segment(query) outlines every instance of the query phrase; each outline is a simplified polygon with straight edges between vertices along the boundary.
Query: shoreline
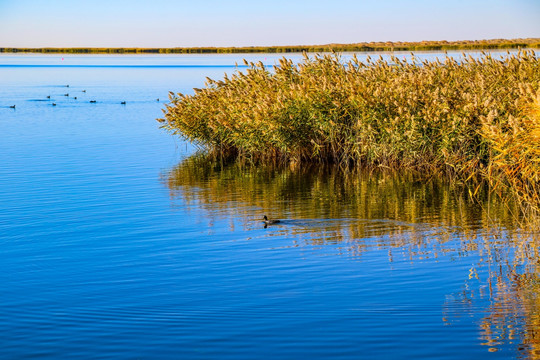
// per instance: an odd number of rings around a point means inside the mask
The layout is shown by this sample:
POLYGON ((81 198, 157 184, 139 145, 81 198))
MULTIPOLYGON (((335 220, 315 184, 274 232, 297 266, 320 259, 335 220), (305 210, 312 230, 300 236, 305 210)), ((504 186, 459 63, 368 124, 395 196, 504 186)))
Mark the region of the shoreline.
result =
POLYGON ((213 53, 217 54, 244 53, 281 53, 316 52, 375 52, 386 51, 390 52, 397 51, 439 51, 472 50, 540 49, 540 38, 500 39, 478 40, 448 41, 393 42, 368 42, 345 44, 303 45, 269 46, 216 47, 185 47, 163 48, 123 47, 38 47, 34 48, 0 47, 0 53, 48 53, 55 54, 59 53, 74 54, 198 54, 213 53))

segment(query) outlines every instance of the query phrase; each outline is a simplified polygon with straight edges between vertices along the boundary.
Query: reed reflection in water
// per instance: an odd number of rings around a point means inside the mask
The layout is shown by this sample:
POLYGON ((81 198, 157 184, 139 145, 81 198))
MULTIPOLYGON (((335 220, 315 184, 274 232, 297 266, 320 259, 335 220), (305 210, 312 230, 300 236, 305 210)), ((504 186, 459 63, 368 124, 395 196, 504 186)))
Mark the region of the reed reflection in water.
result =
MULTIPOLYGON (((172 199, 181 198, 183 203, 203 210, 209 219, 234 217, 240 220, 247 230, 263 227, 262 218, 265 214, 283 221, 268 228, 268 236, 293 238, 292 242, 282 246, 324 248, 326 253, 352 257, 362 262, 362 256, 376 250, 387 251, 390 264, 397 257, 411 261, 436 261, 441 258, 469 258, 473 260, 467 277, 459 280, 464 284, 459 292, 448 292, 442 308, 441 326, 449 326, 475 318, 482 344, 492 353, 504 346, 514 348, 524 358, 540 359, 540 290, 538 246, 539 232, 518 226, 521 222, 518 205, 491 195, 488 188, 481 188, 477 199, 473 201, 466 186, 457 184, 451 185, 444 179, 436 178, 426 179, 416 174, 394 174, 381 171, 367 171, 345 170, 328 166, 310 166, 291 168, 274 166, 227 164, 206 155, 195 155, 182 162, 163 176, 163 181, 170 190, 172 199)), ((444 270, 452 272, 452 267, 444 270)))

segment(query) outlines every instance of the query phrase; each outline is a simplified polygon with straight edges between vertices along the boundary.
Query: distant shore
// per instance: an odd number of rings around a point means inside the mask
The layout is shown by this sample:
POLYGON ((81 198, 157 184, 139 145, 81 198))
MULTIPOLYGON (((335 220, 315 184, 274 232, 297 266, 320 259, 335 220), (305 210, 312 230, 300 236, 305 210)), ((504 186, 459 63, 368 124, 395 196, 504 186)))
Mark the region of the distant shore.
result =
POLYGON ((478 50, 532 48, 540 48, 540 38, 527 38, 523 39, 500 39, 478 40, 448 41, 395 42, 369 42, 346 44, 276 46, 217 47, 186 47, 164 48, 101 48, 93 47, 59 48, 48 47, 32 48, 24 48, 4 47, 0 48, 0 53, 61 53, 84 54, 190 54, 213 53, 281 53, 306 52, 328 52, 332 51, 343 52, 386 51, 434 51, 457 50, 478 50))

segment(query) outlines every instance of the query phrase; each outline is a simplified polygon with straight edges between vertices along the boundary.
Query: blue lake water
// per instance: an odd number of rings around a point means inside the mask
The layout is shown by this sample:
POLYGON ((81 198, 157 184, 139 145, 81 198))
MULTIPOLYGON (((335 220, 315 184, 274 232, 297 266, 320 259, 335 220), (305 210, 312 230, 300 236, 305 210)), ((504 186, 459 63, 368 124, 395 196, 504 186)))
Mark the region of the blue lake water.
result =
MULTIPOLYGON (((193 88, 204 86, 205 77, 218 79, 235 71, 244 58, 273 65, 280 55, 171 55, 155 56, 5 55, 0 56, 0 343, 1 359, 44 358, 298 359, 363 359, 398 358, 499 359, 540 357, 539 275, 536 236, 517 227, 513 205, 489 199, 480 204, 470 202, 466 189, 451 188, 441 180, 424 181, 408 175, 345 173, 329 168, 287 169, 225 165, 196 153, 196 148, 160 129, 158 121, 169 91, 191 93, 193 88), (284 219, 282 223, 265 228, 261 221, 263 215, 284 219)), ((419 57, 428 59, 441 54, 425 53, 419 57)))

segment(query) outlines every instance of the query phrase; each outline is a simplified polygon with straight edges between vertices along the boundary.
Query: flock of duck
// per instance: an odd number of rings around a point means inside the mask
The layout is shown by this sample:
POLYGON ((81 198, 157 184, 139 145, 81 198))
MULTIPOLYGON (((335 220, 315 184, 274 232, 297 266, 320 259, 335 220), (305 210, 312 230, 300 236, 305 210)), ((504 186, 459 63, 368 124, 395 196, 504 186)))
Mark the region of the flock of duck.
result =
MULTIPOLYGON (((274 225, 280 223, 281 223, 281 221, 277 219, 269 219, 265 214, 263 217, 263 223, 265 228, 270 225, 274 225)), ((95 100, 91 100, 88 102, 93 103, 97 103, 97 101, 95 100)), ((125 105, 126 105, 126 101, 121 101, 120 104, 125 105)), ((15 109, 17 105, 13 105, 8 107, 15 109)), ((50 100, 52 96, 48 95, 46 98, 50 100)), ((70 97, 69 93, 67 93, 63 96, 70 97)), ((54 101, 51 106, 55 106, 57 105, 54 101)), ((72 98, 77 101, 77 99, 76 95, 72 98)), ((86 90, 82 90, 83 93, 86 93, 86 90)), ((64 86, 69 88, 69 85, 64 86)), ((159 97, 157 100, 159 103, 159 97)))
MULTIPOLYGON (((97 100, 91 100, 88 102, 93 104, 97 103, 97 100)), ((69 92, 62 95, 69 98, 70 96, 69 92)), ((121 105, 125 105, 128 103, 125 101, 121 101, 120 103, 121 105)), ((16 110, 16 105, 12 105, 8 107, 16 110)), ((51 96, 49 95, 45 97, 47 100, 51 100, 51 96)), ((56 102, 52 102, 51 105, 53 106, 57 106, 57 104, 56 102)), ((72 99, 77 100, 78 98, 77 96, 73 96, 72 99)), ((66 85, 63 87, 69 88, 70 86, 71 85, 66 85)), ((81 92, 86 94, 86 90, 82 90, 81 92)), ((161 100, 158 98, 155 100, 158 102, 161 100)))

